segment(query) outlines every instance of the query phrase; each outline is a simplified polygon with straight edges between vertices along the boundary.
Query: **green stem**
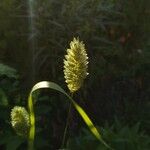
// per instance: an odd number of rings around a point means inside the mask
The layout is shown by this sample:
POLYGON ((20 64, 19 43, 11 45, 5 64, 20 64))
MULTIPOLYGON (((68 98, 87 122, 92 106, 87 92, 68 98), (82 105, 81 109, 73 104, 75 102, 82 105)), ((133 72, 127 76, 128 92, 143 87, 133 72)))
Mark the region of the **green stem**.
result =
MULTIPOLYGON (((61 148, 64 148, 65 147, 65 143, 68 129, 69 125, 70 117, 71 113, 70 115, 71 112, 72 104, 70 101, 69 107, 68 114, 66 122, 66 124, 63 137, 62 144, 61 148)), ((71 97, 73 97, 73 93, 71 93, 71 97)))
POLYGON ((28 98, 28 107, 29 111, 30 123, 30 128, 28 140, 28 150, 34 150, 34 144, 35 130, 35 119, 34 106, 32 96, 32 92, 31 92, 28 98))
POLYGON ((29 140, 28 141, 28 150, 34 150, 34 145, 33 141, 29 140))

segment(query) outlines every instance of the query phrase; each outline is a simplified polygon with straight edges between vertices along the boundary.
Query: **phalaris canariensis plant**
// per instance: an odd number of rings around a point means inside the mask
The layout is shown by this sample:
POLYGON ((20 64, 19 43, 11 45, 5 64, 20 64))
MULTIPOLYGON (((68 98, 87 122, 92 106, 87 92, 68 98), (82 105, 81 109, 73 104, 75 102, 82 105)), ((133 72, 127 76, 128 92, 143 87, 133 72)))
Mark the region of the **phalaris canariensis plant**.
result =
MULTIPOLYGON (((84 110, 77 102, 73 100, 73 97, 72 97, 68 94, 57 84, 53 82, 47 81, 43 81, 39 82, 33 86, 28 97, 28 106, 29 114, 24 107, 16 106, 12 109, 11 114, 11 123, 17 134, 23 136, 28 137, 28 150, 34 150, 34 142, 36 130, 35 121, 34 104, 33 97, 33 93, 38 90, 40 89, 47 88, 55 90, 65 95, 80 115, 83 119, 85 123, 88 127, 93 135, 108 148, 111 149, 105 142, 102 138, 100 134, 84 110)), ((65 55, 64 64, 64 74, 65 82, 66 82, 69 89, 72 94, 81 88, 82 84, 83 84, 84 80, 88 74, 88 59, 84 43, 81 41, 79 41, 79 38, 75 38, 71 41, 69 50, 68 48, 67 51, 67 55, 65 55)), ((63 143, 65 143, 65 137, 69 121, 67 121, 67 122, 64 134, 63 143)))
POLYGON ((29 119, 29 115, 27 111, 24 107, 16 106, 12 109, 11 114, 11 122, 12 126, 18 135, 24 136, 28 136, 28 134, 30 126, 29 119))
POLYGON ((69 89, 71 93, 73 93, 80 89, 80 88, 82 85, 84 80, 88 74, 87 70, 88 66, 88 59, 84 43, 81 41, 79 41, 79 38, 74 38, 73 41, 71 41, 69 50, 68 48, 67 51, 67 55, 65 55, 64 64, 64 74, 65 82, 66 82, 69 89))

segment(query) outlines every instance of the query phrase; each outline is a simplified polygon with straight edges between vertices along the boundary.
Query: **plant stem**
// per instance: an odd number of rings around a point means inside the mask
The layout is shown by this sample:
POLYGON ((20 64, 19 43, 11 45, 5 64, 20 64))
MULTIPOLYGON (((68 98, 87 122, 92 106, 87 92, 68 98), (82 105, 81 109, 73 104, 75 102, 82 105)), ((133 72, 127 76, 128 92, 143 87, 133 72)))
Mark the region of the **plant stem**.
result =
MULTIPOLYGON (((72 103, 70 101, 69 107, 68 114, 66 122, 66 124, 63 137, 61 149, 62 148, 66 147, 65 146, 65 142, 66 138, 69 125, 70 117, 71 113, 72 103)), ((73 97, 73 93, 72 92, 71 97, 73 97)))
POLYGON ((34 146, 33 141, 28 140, 28 150, 34 150, 34 146))
POLYGON ((30 119, 30 127, 28 141, 28 149, 30 150, 34 150, 34 144, 35 130, 35 119, 34 106, 32 96, 32 90, 30 94, 29 95, 28 100, 28 104, 30 119))

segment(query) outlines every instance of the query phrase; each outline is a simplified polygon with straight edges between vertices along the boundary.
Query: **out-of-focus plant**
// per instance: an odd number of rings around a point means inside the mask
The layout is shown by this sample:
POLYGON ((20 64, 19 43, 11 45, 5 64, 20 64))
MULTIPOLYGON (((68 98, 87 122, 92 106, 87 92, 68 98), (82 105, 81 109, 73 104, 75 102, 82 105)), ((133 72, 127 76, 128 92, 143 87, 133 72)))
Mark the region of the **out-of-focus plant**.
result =
POLYGON ((9 78, 13 78, 17 79, 18 75, 17 76, 17 71, 14 69, 6 65, 2 64, 0 64, 0 76, 7 76, 9 78))
POLYGON ((24 138, 17 137, 19 136, 14 135, 12 130, 10 127, 10 121, 9 114, 12 107, 12 106, 20 104, 22 104, 24 103, 20 101, 19 89, 19 85, 18 81, 19 77, 17 72, 14 68, 7 66, 9 65, 0 64, 0 132, 0 149, 15 150, 22 144, 26 141, 25 140, 24 138))
MULTIPOLYGON (((111 145, 112 145, 115 150, 148 150, 150 147, 150 137, 140 129, 140 123, 136 123, 134 126, 130 127, 128 125, 124 125, 121 123, 117 121, 111 126, 105 125, 105 126, 102 131, 102 134, 105 140, 111 145)), ((73 150, 79 149, 82 150, 88 149, 91 150, 107 150, 107 148, 97 142, 89 133, 90 132, 85 129, 83 129, 78 137, 74 138, 70 138, 68 141, 68 145, 67 148, 73 150)))

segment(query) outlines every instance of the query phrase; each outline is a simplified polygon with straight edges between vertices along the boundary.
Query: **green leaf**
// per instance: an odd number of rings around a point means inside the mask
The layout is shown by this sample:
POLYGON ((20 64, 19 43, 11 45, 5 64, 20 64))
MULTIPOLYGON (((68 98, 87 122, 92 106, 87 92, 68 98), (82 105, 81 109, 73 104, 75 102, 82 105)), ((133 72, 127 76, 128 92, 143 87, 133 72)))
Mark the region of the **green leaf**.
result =
POLYGON ((2 89, 0 89, 0 105, 7 106, 8 106, 8 101, 7 97, 2 89))
POLYGON ((3 75, 5 75, 10 78, 14 78, 17 79, 18 78, 17 71, 14 69, 6 65, 2 64, 0 64, 0 76, 3 75))
POLYGON ((7 142, 7 146, 6 150, 15 150, 26 140, 17 136, 11 136, 13 137, 9 137, 7 142))
POLYGON ((106 147, 111 149, 103 140, 100 134, 94 125, 91 120, 82 108, 82 107, 77 104, 61 87, 55 83, 53 82, 46 81, 42 81, 40 82, 35 85, 34 86, 31 91, 28 99, 28 105, 30 117, 30 121, 31 127, 30 125, 29 141, 29 146, 30 148, 28 149, 33 149, 33 145, 35 133, 35 115, 33 105, 33 101, 32 96, 34 91, 35 92, 37 90, 44 88, 48 88, 58 91, 63 94, 67 96, 75 108, 83 119, 86 124, 95 137, 106 146, 106 147))

